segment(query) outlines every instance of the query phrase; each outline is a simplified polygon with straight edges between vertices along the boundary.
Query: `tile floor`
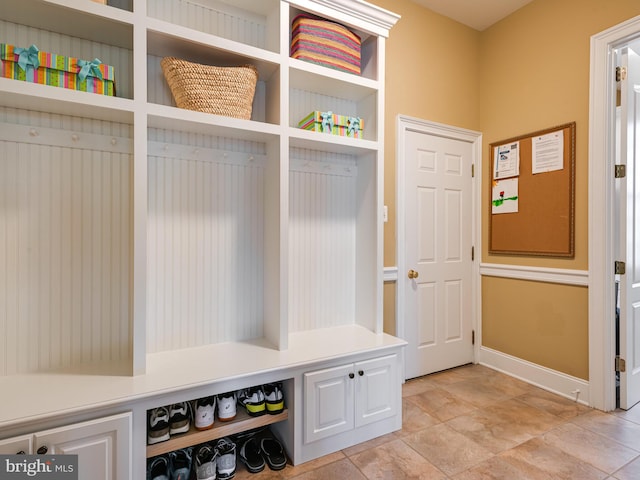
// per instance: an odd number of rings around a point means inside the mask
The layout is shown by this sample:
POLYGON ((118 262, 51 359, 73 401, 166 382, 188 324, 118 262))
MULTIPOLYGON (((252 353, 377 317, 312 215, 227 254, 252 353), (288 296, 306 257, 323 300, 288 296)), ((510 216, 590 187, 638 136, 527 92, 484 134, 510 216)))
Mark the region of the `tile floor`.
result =
POLYGON ((268 479, 294 478, 298 480, 342 479, 453 479, 457 480, 498 479, 518 480, 539 479, 601 479, 640 480, 640 406, 627 412, 619 411, 609 414, 594 410, 479 365, 470 365, 408 381, 403 388, 403 430, 298 466, 288 466, 280 472, 265 471, 251 475, 240 464, 235 478, 268 479))

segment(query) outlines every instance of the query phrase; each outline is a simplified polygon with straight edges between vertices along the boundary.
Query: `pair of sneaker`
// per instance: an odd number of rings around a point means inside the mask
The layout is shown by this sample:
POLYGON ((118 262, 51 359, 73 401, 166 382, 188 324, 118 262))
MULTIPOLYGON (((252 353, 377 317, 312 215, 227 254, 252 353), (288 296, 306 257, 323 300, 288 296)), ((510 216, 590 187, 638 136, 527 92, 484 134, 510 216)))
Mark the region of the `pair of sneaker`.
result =
POLYGON ((147 470, 147 480, 190 480, 192 461, 192 447, 182 449, 171 452, 167 455, 162 455, 149 460, 147 470))
POLYGON ((274 414, 280 414, 284 409, 284 397, 281 382, 275 382, 239 391, 238 396, 238 403, 244 407, 250 416, 259 416, 265 413, 274 414))
POLYGON ((196 430, 207 430, 213 427, 215 420, 215 413, 217 405, 218 420, 223 421, 228 421, 233 420, 236 416, 236 397, 235 392, 224 393, 216 396, 210 396, 197 399, 194 403, 195 418, 194 421, 196 430))
POLYGON ((191 412, 189 402, 180 402, 169 406, 159 407, 148 411, 147 426, 147 441, 149 445, 169 440, 170 436, 182 433, 188 432, 191 424, 191 412))
POLYGON ((236 472, 236 444, 228 438, 224 437, 213 443, 208 443, 197 447, 195 458, 196 465, 195 472, 197 480, 225 480, 233 478, 236 472))

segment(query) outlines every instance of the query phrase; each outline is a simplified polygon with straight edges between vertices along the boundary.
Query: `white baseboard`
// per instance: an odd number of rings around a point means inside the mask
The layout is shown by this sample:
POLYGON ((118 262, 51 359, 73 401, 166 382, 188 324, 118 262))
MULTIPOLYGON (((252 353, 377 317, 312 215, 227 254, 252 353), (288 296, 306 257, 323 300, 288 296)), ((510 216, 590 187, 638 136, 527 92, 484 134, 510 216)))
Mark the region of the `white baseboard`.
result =
POLYGON ((481 347, 478 363, 516 378, 551 392, 588 406, 590 405, 589 396, 589 382, 518 358, 486 347, 481 347))

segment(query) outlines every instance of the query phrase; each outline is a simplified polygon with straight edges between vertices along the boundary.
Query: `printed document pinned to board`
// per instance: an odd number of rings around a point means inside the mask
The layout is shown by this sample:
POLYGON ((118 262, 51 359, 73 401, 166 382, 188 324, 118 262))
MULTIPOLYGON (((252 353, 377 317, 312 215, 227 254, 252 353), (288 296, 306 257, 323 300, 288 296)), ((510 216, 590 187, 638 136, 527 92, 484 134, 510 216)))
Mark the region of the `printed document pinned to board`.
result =
POLYGON ((544 173, 563 169, 564 136, 561 130, 532 138, 532 174, 544 173))
POLYGON ((519 151, 519 142, 515 142, 500 146, 495 149, 495 153, 493 173, 493 179, 497 180, 517 176, 519 175, 520 158, 519 151))

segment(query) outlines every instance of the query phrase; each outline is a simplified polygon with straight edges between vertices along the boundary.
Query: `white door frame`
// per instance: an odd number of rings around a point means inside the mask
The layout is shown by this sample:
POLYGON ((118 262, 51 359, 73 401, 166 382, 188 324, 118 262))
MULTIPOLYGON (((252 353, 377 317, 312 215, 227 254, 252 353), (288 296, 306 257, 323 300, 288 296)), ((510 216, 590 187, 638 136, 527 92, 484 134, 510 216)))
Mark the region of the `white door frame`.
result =
POLYGON ((615 346, 615 326, 614 269, 615 238, 614 227, 615 203, 614 173, 615 153, 615 106, 614 49, 640 37, 640 15, 591 37, 589 135, 589 291, 589 385, 591 406, 606 411, 615 410, 615 377, 614 368, 615 346))
POLYGON ((472 242, 475 252, 475 258, 472 264, 471 299, 471 317, 472 327, 475 331, 474 362, 479 358, 479 354, 481 342, 481 316, 480 273, 479 268, 482 249, 481 240, 481 220, 482 134, 479 132, 415 118, 404 115, 398 115, 397 120, 396 149, 396 250, 398 279, 396 283, 396 335, 404 339, 405 331, 405 307, 406 295, 405 282, 401 280, 408 270, 403 248, 405 241, 405 217, 406 209, 404 191, 405 193, 405 136, 410 131, 454 139, 472 144, 472 162, 476 173, 472 179, 472 205, 471 209, 472 225, 472 242))

